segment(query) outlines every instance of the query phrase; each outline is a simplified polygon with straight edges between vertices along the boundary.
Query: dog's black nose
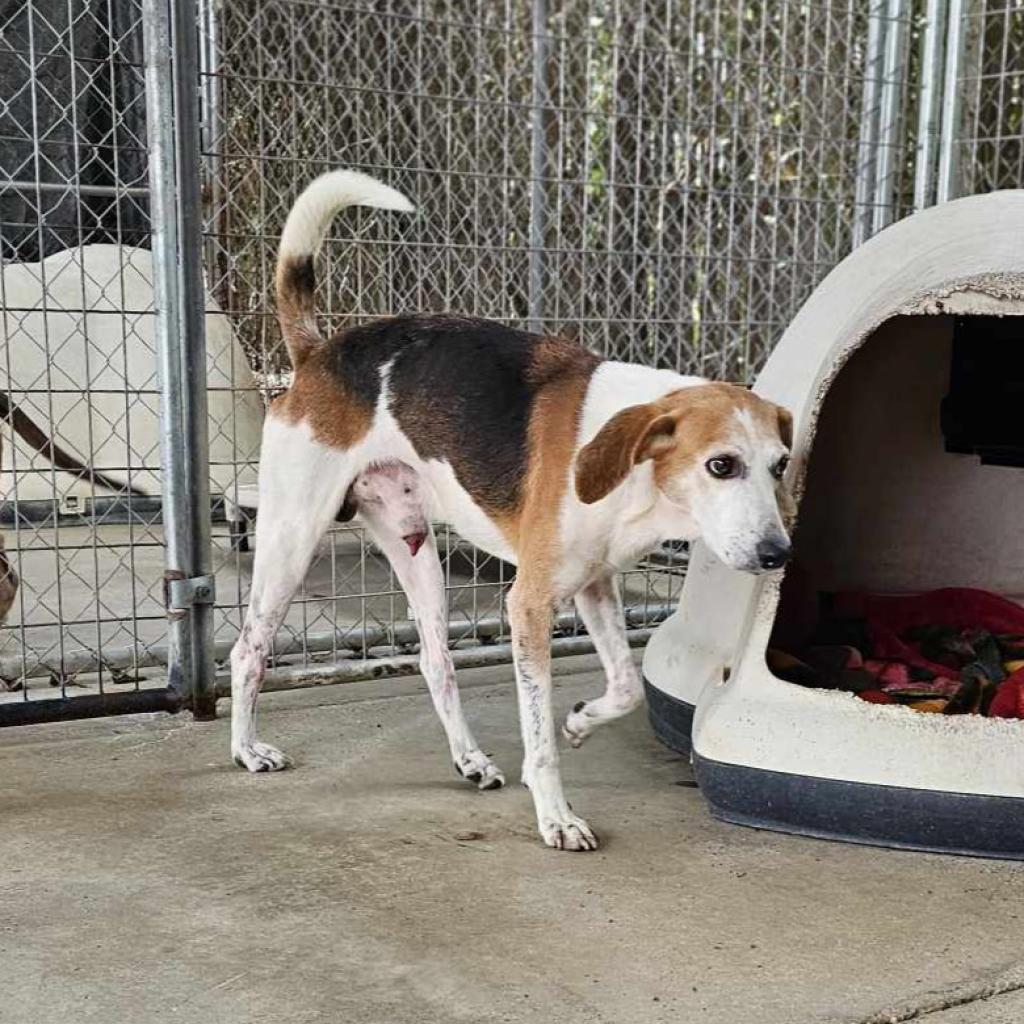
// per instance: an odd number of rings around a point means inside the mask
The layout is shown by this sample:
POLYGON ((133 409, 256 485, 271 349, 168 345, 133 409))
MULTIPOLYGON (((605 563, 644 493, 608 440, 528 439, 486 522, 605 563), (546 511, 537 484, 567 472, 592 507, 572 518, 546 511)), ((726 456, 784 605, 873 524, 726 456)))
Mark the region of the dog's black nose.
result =
POLYGON ((756 551, 760 567, 765 570, 773 570, 781 568, 789 560, 791 553, 791 548, 788 543, 773 541, 763 541, 757 545, 756 551))

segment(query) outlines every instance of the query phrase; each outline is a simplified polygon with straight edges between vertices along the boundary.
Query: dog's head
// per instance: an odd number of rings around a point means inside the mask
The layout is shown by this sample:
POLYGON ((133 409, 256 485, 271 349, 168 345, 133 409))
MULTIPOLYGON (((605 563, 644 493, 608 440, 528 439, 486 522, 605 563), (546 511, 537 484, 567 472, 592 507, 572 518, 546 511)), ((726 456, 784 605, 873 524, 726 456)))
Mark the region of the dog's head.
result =
POLYGON ((679 539, 703 539, 724 563, 735 569, 756 573, 782 568, 791 553, 785 521, 791 516, 792 502, 784 480, 792 439, 791 413, 741 387, 727 384, 709 384, 681 389, 653 402, 629 407, 612 417, 578 454, 576 464, 576 492, 580 500, 588 504, 599 501, 621 484, 638 464, 651 460, 655 485, 671 508, 679 511, 679 539))

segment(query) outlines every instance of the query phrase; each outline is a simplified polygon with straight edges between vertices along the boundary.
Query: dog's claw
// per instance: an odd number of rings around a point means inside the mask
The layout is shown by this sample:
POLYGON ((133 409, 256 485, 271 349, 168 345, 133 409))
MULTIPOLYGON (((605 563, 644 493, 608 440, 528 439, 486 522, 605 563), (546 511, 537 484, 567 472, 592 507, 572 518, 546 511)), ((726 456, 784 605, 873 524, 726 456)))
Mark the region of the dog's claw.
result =
POLYGON ((288 756, 276 748, 264 743, 255 742, 236 748, 232 753, 234 763, 252 773, 270 772, 283 770, 292 766, 292 761, 288 756))
POLYGON ((583 819, 570 813, 563 822, 543 822, 540 829, 542 838, 547 845, 555 849, 581 852, 597 850, 599 845, 597 837, 583 819))

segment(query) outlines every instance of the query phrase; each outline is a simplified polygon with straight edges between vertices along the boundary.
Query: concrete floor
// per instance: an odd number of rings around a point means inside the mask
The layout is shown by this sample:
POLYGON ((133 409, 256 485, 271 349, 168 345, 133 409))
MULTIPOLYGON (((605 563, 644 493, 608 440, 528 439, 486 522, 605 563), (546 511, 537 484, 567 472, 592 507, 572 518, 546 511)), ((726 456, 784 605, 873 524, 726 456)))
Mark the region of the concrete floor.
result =
MULTIPOLYGON (((597 854, 568 854, 543 848, 534 832, 529 795, 518 786, 480 794, 453 776, 422 682, 413 678, 267 696, 261 733, 296 757, 296 771, 249 777, 227 763, 227 721, 197 725, 186 718, 140 717, 8 730, 0 736, 0 1020, 7 1024, 180 1022, 184 1024, 437 1024, 454 1022, 809 1024, 926 1020, 931 1024, 1008 1024, 1024 1019, 1024 865, 881 851, 745 830, 711 820, 683 762, 654 741, 641 714, 601 733, 562 759, 570 798, 604 839, 597 854)), ((520 756, 510 670, 503 668, 464 673, 465 704, 484 746, 512 778, 520 756)), ((556 701, 561 712, 600 685, 589 658, 559 661, 556 701)))

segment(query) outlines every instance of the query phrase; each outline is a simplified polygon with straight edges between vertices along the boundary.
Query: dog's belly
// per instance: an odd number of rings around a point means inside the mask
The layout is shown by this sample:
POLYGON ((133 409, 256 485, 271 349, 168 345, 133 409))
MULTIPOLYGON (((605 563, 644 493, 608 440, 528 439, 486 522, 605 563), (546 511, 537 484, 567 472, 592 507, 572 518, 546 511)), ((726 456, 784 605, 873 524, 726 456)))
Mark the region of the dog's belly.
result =
POLYGON ((430 485, 433 500, 428 511, 432 519, 450 524, 461 537, 490 554, 514 564, 516 560, 515 554, 501 530, 460 484, 449 464, 442 461, 431 460, 419 463, 418 469, 430 485))
POLYGON ((409 440, 397 425, 383 399, 378 408, 373 429, 352 451, 353 462, 361 468, 370 463, 396 459, 405 463, 415 470, 427 484, 428 516, 433 520, 449 524, 466 540, 488 553, 514 564, 515 554, 499 527, 459 482, 449 463, 443 460, 420 458, 409 440))

